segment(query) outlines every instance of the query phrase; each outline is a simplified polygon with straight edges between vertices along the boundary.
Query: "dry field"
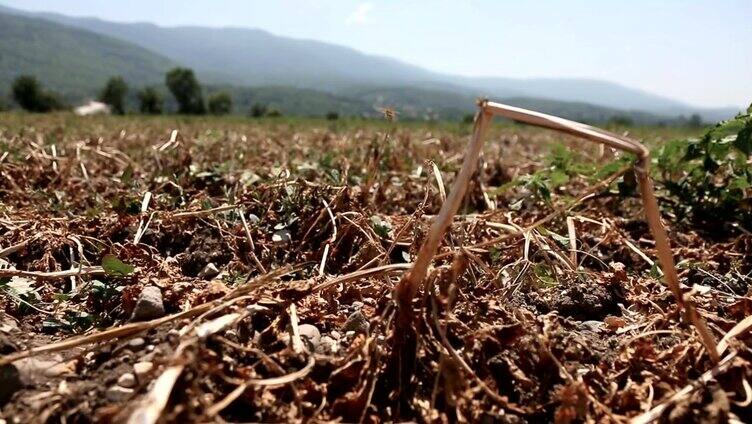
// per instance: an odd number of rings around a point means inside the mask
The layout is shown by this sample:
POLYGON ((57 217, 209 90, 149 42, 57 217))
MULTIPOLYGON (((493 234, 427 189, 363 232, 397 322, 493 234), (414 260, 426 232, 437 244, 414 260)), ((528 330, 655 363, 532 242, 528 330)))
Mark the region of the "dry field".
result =
MULTIPOLYGON (((671 422, 752 422, 752 342, 742 330, 752 311, 752 237, 741 230, 719 238, 720 229, 680 225, 664 214, 683 286, 718 341, 721 363, 713 363, 692 327, 685 322, 670 291, 663 285, 639 198, 628 190, 635 178, 614 152, 548 131, 499 122, 492 127, 475 177, 415 302, 417 341, 412 364, 396 353, 394 287, 412 261, 461 164, 471 125, 274 119, 113 117, 84 119, 64 114, 42 115, 0 114, 0 389, 1 415, 8 422, 359 422, 410 420, 425 422, 625 422, 633 418, 671 422), (553 167, 547 179, 523 177, 553 167)), ((699 131, 638 127, 629 132, 652 146, 699 131)))

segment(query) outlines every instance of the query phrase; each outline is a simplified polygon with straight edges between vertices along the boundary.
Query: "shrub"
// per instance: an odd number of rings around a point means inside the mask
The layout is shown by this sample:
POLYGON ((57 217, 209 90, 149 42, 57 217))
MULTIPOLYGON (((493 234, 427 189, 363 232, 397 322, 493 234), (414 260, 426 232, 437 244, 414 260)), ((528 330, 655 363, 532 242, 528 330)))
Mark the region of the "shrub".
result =
POLYGON ((121 76, 110 78, 100 94, 99 100, 109 105, 113 113, 122 115, 125 111, 124 106, 124 102, 128 89, 127 85, 121 76))
POLYGON ((282 116, 282 112, 278 109, 274 108, 269 108, 266 113, 266 116, 269 117, 280 117, 282 116))
POLYGON ((163 110, 163 100, 161 96, 157 91, 157 90, 151 87, 147 87, 139 91, 138 95, 140 112, 146 114, 161 114, 163 110))
POLYGON ((615 115, 609 119, 608 123, 612 125, 621 126, 630 126, 634 125, 634 121, 630 116, 624 115, 615 115))
POLYGON ((250 112, 250 116, 256 118, 262 117, 266 115, 267 111, 267 106, 263 104, 257 103, 255 103, 251 108, 250 112))
POLYGON ((325 115, 326 119, 332 121, 337 120, 339 119, 339 115, 338 113, 334 111, 330 111, 325 115))
POLYGON ((62 104, 55 94, 43 90, 36 78, 32 76, 24 75, 18 77, 14 82, 12 86, 13 97, 16 103, 26 110, 32 112, 45 113, 53 110, 62 109, 62 104))
POLYGON ((700 128, 703 124, 702 117, 698 114, 692 114, 688 120, 687 123, 688 126, 694 128, 700 128))
POLYGON ((172 94, 175 98, 178 104, 178 112, 182 114, 204 114, 206 111, 201 87, 192 70, 187 68, 174 68, 166 74, 166 84, 172 94))
POLYGON ((745 113, 727 121, 723 121, 707 131, 700 139, 681 140, 668 143, 661 148, 657 155, 657 170, 660 174, 660 179, 671 198, 670 206, 679 219, 686 219, 697 225, 710 225, 717 230, 719 223, 736 222, 747 228, 752 227, 752 163, 750 159, 752 152, 752 106, 745 113))
POLYGON ((230 113, 232 108, 232 99, 229 93, 225 92, 219 92, 211 95, 208 101, 208 108, 210 113, 214 115, 224 115, 230 113))

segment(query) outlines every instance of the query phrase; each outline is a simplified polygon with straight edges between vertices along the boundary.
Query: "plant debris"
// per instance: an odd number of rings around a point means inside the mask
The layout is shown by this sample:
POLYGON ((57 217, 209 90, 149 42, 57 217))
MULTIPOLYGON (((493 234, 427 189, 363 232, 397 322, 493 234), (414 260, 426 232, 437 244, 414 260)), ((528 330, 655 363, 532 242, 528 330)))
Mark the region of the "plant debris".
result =
MULTIPOLYGON (((0 385, 1 416, 8 422, 370 422, 393 421, 446 422, 752 422, 752 237, 744 217, 715 234, 705 225, 710 197, 693 213, 675 203, 692 187, 692 170, 664 167, 662 153, 653 162, 657 194, 674 251, 683 298, 690 299, 718 342, 713 360, 664 282, 629 163, 633 157, 553 132, 504 123, 490 126, 486 144, 462 202, 410 307, 414 315, 415 339, 401 347, 394 288, 414 261, 458 173, 471 133, 470 125, 353 121, 279 120, 254 123, 218 118, 180 119, 7 114, 0 125, 0 385), (411 346, 409 362, 396 352, 411 346), (25 379, 38 364, 49 364, 25 379), (681 180, 681 193, 669 183, 681 180)), ((656 147, 698 136, 687 129, 637 128, 632 136, 656 147)), ((750 146, 727 135, 702 141, 705 151, 714 139, 735 145, 729 179, 752 175, 737 157, 750 146)), ((749 188, 734 182, 733 198, 714 203, 724 210, 745 210, 749 188)), ((709 175, 695 177, 709 193, 709 175)))

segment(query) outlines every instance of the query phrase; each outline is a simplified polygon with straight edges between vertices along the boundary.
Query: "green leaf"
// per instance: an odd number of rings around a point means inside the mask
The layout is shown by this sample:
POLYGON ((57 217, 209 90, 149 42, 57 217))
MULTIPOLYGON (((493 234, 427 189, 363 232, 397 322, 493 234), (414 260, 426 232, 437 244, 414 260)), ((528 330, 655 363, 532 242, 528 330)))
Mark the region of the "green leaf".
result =
POLYGON ((125 184, 129 184, 131 183, 133 179, 134 171, 133 167, 129 164, 125 169, 122 174, 121 178, 121 182, 125 184))
POLYGON ((562 171, 557 170, 550 173, 550 183, 551 187, 555 188, 561 186, 565 184, 569 181, 569 177, 566 173, 562 171))
POLYGON ((129 275, 134 271, 135 267, 124 263, 115 256, 110 254, 104 256, 102 260, 102 266, 106 274, 112 276, 121 277, 129 275))
POLYGON ((742 130, 738 133, 736 138, 733 143, 736 148, 742 152, 747 156, 752 155, 752 118, 746 124, 742 130))
POLYGON ((565 247, 569 246, 570 241, 568 237, 565 237, 550 231, 549 230, 549 235, 559 243, 565 247))
POLYGON ((383 238, 389 238, 389 234, 392 228, 389 222, 385 221, 378 216, 374 215, 370 219, 372 227, 377 235, 383 238))
POLYGON ((553 287, 557 285, 557 282, 550 268, 544 264, 540 263, 534 266, 533 271, 538 280, 541 282, 544 287, 553 287))
POLYGON ((743 190, 750 187, 750 183, 747 178, 745 174, 741 176, 737 177, 733 180, 731 182, 729 185, 730 190, 731 189, 736 189, 743 190))

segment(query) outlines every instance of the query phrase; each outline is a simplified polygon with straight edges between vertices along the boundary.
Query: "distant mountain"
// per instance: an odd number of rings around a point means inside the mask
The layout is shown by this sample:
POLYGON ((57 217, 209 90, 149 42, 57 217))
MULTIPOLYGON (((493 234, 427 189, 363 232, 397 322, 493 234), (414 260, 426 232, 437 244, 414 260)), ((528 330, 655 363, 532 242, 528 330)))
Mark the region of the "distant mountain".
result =
POLYGON ((566 78, 544 79, 516 79, 491 77, 483 78, 470 78, 458 77, 458 83, 479 89, 486 89, 496 93, 509 93, 501 96, 506 97, 521 95, 528 98, 537 98, 552 99, 570 102, 580 102, 624 110, 641 111, 670 116, 689 115, 697 113, 710 122, 729 118, 739 112, 739 108, 698 108, 664 97, 611 82, 599 80, 566 78))
POLYGON ((203 82, 213 86, 233 87, 238 108, 253 102, 279 104, 281 109, 306 115, 322 115, 329 109, 353 115, 372 114, 382 106, 396 107, 404 117, 420 119, 457 117, 472 112, 476 97, 485 96, 500 100, 511 98, 530 107, 592 122, 601 122, 617 116, 628 117, 636 122, 668 122, 680 115, 699 113, 708 121, 730 117, 736 109, 700 109, 676 101, 605 81, 578 79, 542 79, 474 78, 440 74, 389 58, 364 54, 350 48, 322 42, 281 37, 256 29, 187 27, 168 28, 146 23, 126 24, 47 13, 26 12, 0 6, 0 95, 7 91, 10 80, 20 73, 34 73, 53 90, 62 91, 70 100, 94 95, 110 75, 123 75, 134 87, 162 83, 165 70, 177 64, 194 68, 203 82), (305 101, 282 98, 294 93, 303 97, 305 101))
POLYGON ((165 27, 144 23, 116 23, 93 18, 72 17, 49 13, 32 13, 13 10, 14 13, 28 14, 134 43, 197 70, 202 79, 211 82, 250 86, 279 85, 313 89, 343 94, 360 86, 372 87, 409 86, 416 88, 453 92, 467 96, 543 98, 571 102, 581 102, 623 110, 638 110, 669 116, 698 113, 708 120, 716 120, 730 116, 737 112, 736 108, 709 109, 696 107, 610 82, 584 79, 545 79, 475 78, 441 74, 389 58, 364 54, 354 49, 328 43, 277 36, 262 30, 241 28, 165 27))
POLYGON ((160 82, 164 79, 164 72, 174 64, 170 60, 141 47, 106 36, 42 20, 0 13, 0 94, 9 92, 11 82, 21 73, 35 74, 44 85, 53 89, 68 99, 77 99, 83 96, 93 96, 111 75, 121 75, 131 83, 144 84, 160 82))
MULTIPOLYGON (((249 110, 253 104, 262 104, 280 110, 285 114, 303 116, 323 116, 329 112, 336 112, 341 116, 358 116, 377 117, 381 115, 384 107, 389 107, 398 111, 400 120, 434 120, 445 119, 458 121, 475 112, 476 98, 447 91, 433 90, 408 87, 378 87, 350 90, 343 96, 315 90, 287 87, 247 87, 209 86, 206 90, 210 92, 226 91, 232 93, 234 104, 237 112, 243 113, 249 110)), ((640 124, 672 124, 681 122, 678 118, 637 111, 626 111, 576 102, 567 102, 534 98, 515 97, 499 99, 505 103, 588 123, 603 123, 615 120, 625 120, 640 124)))
POLYGON ((106 21, 94 18, 80 18, 50 13, 33 13, 7 8, 3 8, 8 12, 43 18, 51 21, 123 40, 151 50, 198 71, 204 80, 241 85, 265 86, 280 85, 329 90, 359 84, 385 84, 404 83, 435 79, 434 74, 421 68, 383 57, 365 55, 353 49, 321 42, 280 37, 259 29, 194 27, 190 26, 167 28, 147 23, 126 24, 106 21))

